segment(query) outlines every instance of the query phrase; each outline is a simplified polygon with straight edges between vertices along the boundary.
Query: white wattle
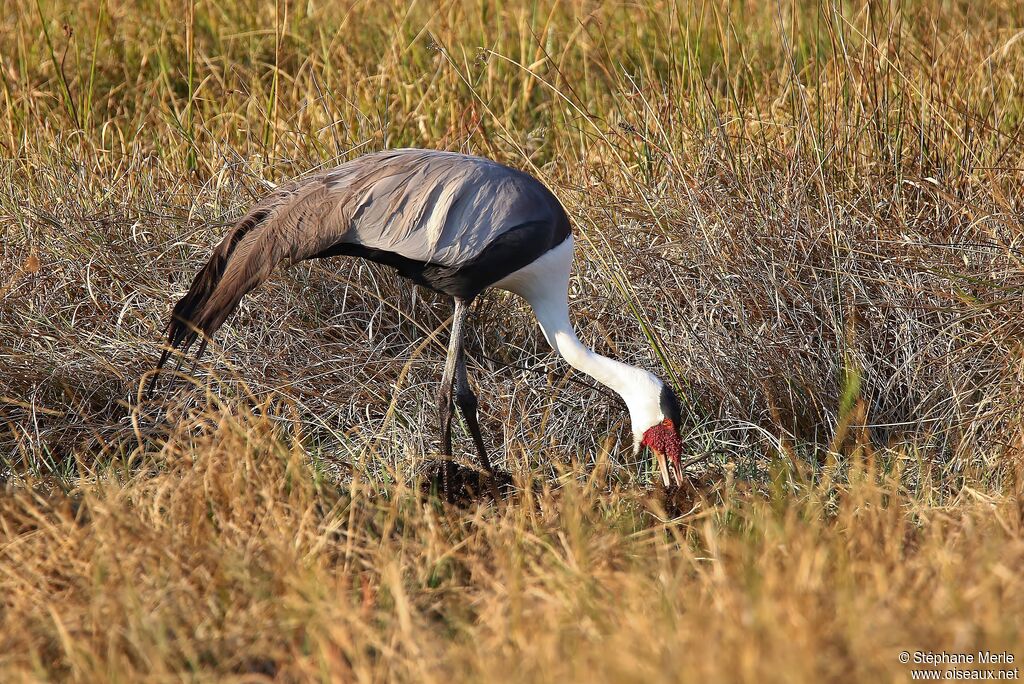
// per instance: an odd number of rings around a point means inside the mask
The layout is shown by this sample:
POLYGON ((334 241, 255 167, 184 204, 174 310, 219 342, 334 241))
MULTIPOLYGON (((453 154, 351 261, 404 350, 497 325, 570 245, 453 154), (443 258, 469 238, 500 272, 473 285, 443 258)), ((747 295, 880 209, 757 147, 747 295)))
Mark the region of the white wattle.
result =
POLYGON ((569 320, 567 296, 574 241, 571 235, 561 244, 530 264, 492 285, 522 296, 531 306, 549 344, 572 366, 613 390, 621 396, 629 410, 634 438, 634 448, 638 450, 644 431, 664 420, 660 405, 662 383, 657 377, 646 371, 597 354, 580 342, 569 320))

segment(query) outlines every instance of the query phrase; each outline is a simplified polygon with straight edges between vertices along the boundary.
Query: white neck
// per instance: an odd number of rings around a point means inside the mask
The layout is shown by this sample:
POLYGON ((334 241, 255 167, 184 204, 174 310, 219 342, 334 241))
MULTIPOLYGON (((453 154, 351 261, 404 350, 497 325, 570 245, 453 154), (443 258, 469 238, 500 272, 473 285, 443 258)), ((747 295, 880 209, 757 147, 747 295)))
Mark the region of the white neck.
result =
POLYGON ((578 338, 569 320, 567 300, 569 271, 572 255, 572 237, 531 264, 494 285, 521 295, 530 303, 548 342, 569 364, 619 394, 629 409, 636 448, 644 431, 663 420, 660 402, 662 383, 657 377, 644 370, 603 356, 586 347, 578 338))
POLYGON ((548 342, 570 365, 588 375, 616 392, 624 398, 635 393, 635 385, 639 374, 647 375, 645 371, 598 354, 582 343, 578 338, 569 320, 567 306, 549 306, 550 302, 541 301, 534 308, 537 319, 548 342))

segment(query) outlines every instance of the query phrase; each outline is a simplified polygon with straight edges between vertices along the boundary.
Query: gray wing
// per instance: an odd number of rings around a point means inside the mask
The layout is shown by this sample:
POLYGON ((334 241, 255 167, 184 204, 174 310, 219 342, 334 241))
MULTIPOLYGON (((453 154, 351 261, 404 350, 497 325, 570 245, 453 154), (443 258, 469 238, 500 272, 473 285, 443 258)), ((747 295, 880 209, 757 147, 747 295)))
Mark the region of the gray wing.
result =
POLYGON ((328 172, 325 181, 329 189, 330 199, 338 209, 336 220, 346 227, 341 241, 389 252, 415 261, 452 266, 469 262, 504 232, 527 223, 554 220, 562 210, 556 200, 544 186, 526 174, 485 159, 452 153, 422 150, 398 150, 368 155, 328 172))
POLYGON ((569 225, 559 202, 542 184, 526 174, 485 159, 446 152, 410 149, 374 153, 277 189, 257 205, 231 229, 196 276, 185 296, 175 305, 168 328, 168 347, 157 366, 160 370, 173 347, 186 351, 200 335, 211 336, 234 310, 243 296, 266 279, 281 261, 297 261, 340 251, 338 246, 351 245, 396 255, 410 261, 453 268, 471 262, 506 233, 523 225, 557 225, 567 232, 569 225))

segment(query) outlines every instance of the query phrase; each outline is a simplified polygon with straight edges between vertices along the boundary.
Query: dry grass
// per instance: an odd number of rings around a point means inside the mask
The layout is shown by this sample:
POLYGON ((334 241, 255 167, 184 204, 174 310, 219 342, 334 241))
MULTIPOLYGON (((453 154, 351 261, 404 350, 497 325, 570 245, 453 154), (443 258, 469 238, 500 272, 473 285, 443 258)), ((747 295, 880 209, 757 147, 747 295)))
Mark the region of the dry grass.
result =
POLYGON ((575 0, 507 7, 479 0, 433 3, 209 2, 13 0, 0 21, 0 471, 0 672, 4 680, 332 679, 905 681, 899 650, 1011 649, 1021 658, 1021 463, 1024 165, 1024 10, 1019 2, 753 2, 600 4, 575 0), (580 335, 602 351, 670 376, 685 398, 690 455, 711 454, 678 497, 650 490, 651 472, 621 450, 623 408, 554 359, 517 301, 491 294, 478 304, 469 355, 495 460, 518 478, 521 492, 502 509, 447 510, 418 492, 416 474, 437 447, 430 426, 450 304, 376 267, 345 259, 296 266, 277 275, 228 323, 190 388, 141 411, 130 401, 157 354, 163 318, 222 229, 270 184, 378 148, 411 145, 473 151, 531 170, 556 190, 575 221, 579 247, 572 297, 580 335))
POLYGON ((943 506, 921 501, 891 476, 858 469, 852 484, 828 489, 781 487, 768 495, 752 495, 731 479, 719 483, 696 512, 661 524, 656 502, 632 488, 610 490, 602 479, 544 481, 547 491, 510 500, 502 511, 445 509, 398 483, 384 495, 371 493, 363 483, 341 489, 312 477, 301 446, 271 438, 271 421, 224 416, 199 440, 174 438, 144 471, 111 470, 87 479, 67 496, 17 491, 0 504, 4 541, 4 615, 0 662, 9 676, 134 681, 265 673, 284 680, 439 681, 904 681, 908 671, 896 658, 901 649, 1019 648, 1020 615, 1024 614, 1022 510, 1008 502, 967 490, 943 506))

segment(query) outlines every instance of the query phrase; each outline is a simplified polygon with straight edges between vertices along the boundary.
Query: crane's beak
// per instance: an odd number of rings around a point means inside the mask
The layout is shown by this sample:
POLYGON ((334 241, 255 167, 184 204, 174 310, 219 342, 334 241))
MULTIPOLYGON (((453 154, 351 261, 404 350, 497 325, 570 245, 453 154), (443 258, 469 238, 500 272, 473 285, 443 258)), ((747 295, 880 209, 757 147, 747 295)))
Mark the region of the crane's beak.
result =
POLYGON ((654 454, 659 466, 663 482, 666 487, 670 487, 674 481, 677 486, 682 486, 682 478, 681 465, 678 458, 667 459, 664 453, 663 453, 653 446, 649 446, 650 451, 654 454))

